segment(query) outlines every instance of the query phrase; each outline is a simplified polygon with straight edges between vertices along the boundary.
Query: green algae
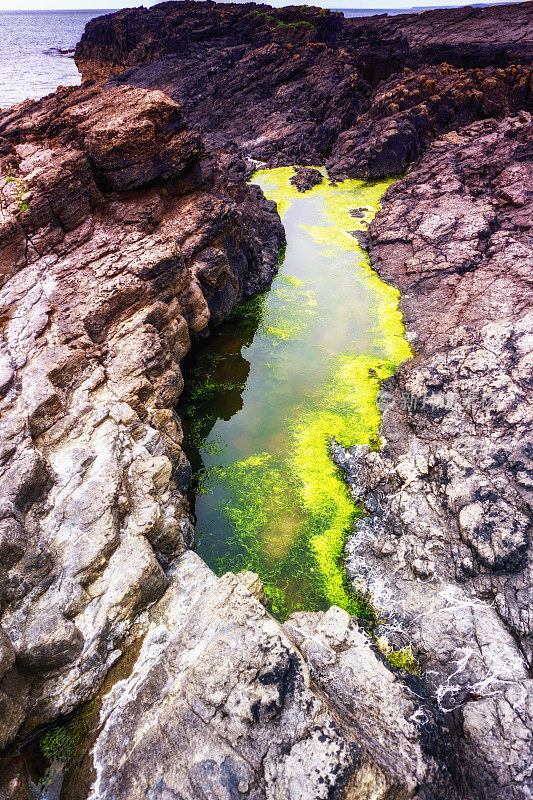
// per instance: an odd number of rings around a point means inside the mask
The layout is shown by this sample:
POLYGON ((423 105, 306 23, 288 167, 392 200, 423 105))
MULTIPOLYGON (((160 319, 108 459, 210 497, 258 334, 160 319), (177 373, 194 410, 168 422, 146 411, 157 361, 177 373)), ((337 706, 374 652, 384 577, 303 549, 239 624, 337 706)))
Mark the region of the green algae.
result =
POLYGON ((38 748, 48 767, 38 780, 41 785, 46 785, 50 779, 50 767, 54 762, 62 764, 67 768, 71 766, 80 755, 83 737, 96 711, 96 701, 92 700, 76 713, 69 715, 50 724, 38 735, 37 740, 38 748))
POLYGON ((410 647, 407 647, 400 650, 391 649, 384 653, 385 656, 393 668, 406 670, 408 672, 418 675, 419 673, 419 668, 418 663, 410 647))
POLYGON ((337 605, 351 613, 376 621, 376 613, 366 595, 363 602, 360 594, 354 595, 347 587, 342 561, 346 534, 350 531, 356 518, 362 515, 362 510, 354 504, 330 456, 329 445, 332 439, 346 447, 356 444, 374 445, 380 421, 376 400, 381 380, 394 372, 394 365, 369 356, 344 355, 338 359, 320 402, 310 411, 301 415, 292 430, 293 446, 290 458, 291 467, 300 487, 300 501, 310 516, 309 546, 314 555, 323 585, 323 593, 331 604, 337 605))
POLYGON ((303 20, 286 23, 279 19, 274 15, 260 12, 257 10, 253 10, 252 14, 269 22, 274 24, 275 28, 285 28, 296 29, 299 27, 308 27, 316 31, 318 30, 313 24, 307 21, 303 20))
POLYGON ((288 181, 295 171, 291 168, 258 171, 253 179, 276 204, 289 233, 285 263, 271 290, 232 312, 232 335, 227 329, 205 345, 207 356, 201 366, 207 386, 219 382, 219 396, 203 397, 201 409, 192 394, 180 411, 185 423, 200 431, 193 465, 197 473, 198 496, 196 503, 200 534, 199 552, 218 573, 251 569, 261 576, 272 612, 281 619, 296 610, 324 610, 333 603, 358 616, 373 631, 381 619, 367 592, 349 586, 343 565, 345 537, 364 510, 354 504, 329 452, 332 439, 347 447, 357 444, 379 445, 380 414, 376 403, 380 385, 411 353, 405 338, 397 291, 381 281, 351 231, 364 230, 379 207, 379 199, 392 181, 376 182, 346 181, 334 186, 325 180, 303 195, 288 181), (241 388, 231 413, 227 407, 227 372, 242 372, 241 388), (219 352, 242 333, 242 347, 223 361, 219 352))
POLYGON ((17 202, 19 210, 23 213, 28 210, 28 205, 31 194, 26 184, 23 179, 8 175, 4 180, 4 185, 14 183, 17 190, 17 202))
POLYGON ((316 299, 312 289, 305 289, 303 282, 291 276, 281 276, 277 287, 272 290, 273 294, 268 295, 263 306, 263 315, 259 328, 260 333, 278 342, 297 337, 313 321, 313 311, 316 306, 316 299), (276 314, 272 307, 272 299, 276 300, 283 308, 283 313, 276 314), (287 307, 291 305, 297 306, 292 314, 287 314, 287 307))
MULTIPOLYGON (((301 199, 302 195, 295 186, 290 183, 290 178, 296 173, 293 167, 281 167, 274 169, 259 170, 254 173, 252 181, 261 184, 265 195, 276 203, 277 209, 282 220, 290 206, 297 200, 301 199)), ((322 183, 313 187, 305 193, 306 197, 313 195, 322 195, 325 185, 323 181, 322 183)), ((322 168, 320 173, 325 174, 325 170, 322 168)))
POLYGON ((405 647, 399 650, 395 650, 390 644, 388 640, 385 636, 376 636, 375 643, 380 651, 388 660, 393 669, 399 670, 403 670, 419 676, 419 665, 410 646, 405 647))

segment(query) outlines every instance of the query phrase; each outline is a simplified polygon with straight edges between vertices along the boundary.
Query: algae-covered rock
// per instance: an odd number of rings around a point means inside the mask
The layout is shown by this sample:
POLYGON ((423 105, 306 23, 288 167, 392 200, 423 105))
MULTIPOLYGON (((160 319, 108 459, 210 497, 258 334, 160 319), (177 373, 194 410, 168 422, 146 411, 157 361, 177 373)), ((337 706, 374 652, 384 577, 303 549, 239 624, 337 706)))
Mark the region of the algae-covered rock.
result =
POLYGON ((323 180, 323 176, 318 169, 307 167, 309 168, 301 168, 297 169, 295 175, 290 178, 291 184, 297 188, 299 192, 305 192, 317 185, 319 185, 323 180))
MULTIPOLYGON (((0 615, 0 747, 84 702, 98 690, 133 625, 147 633, 131 672, 107 691, 85 764, 69 784, 69 800, 132 800, 143 797, 366 800, 455 798, 454 768, 462 796, 479 800, 522 800, 532 795, 531 620, 531 122, 532 3, 351 20, 318 8, 182 2, 121 11, 91 21, 75 54, 86 83, 0 113, 0 560, 0 615), (178 555, 194 538, 185 492, 191 475, 174 406, 183 386, 180 363, 192 340, 207 336, 239 301, 258 292, 271 279, 284 238, 275 206, 246 184, 244 156, 271 166, 325 163, 333 177, 389 177, 416 162, 411 172, 388 191, 370 236, 375 267, 403 293, 402 307, 417 356, 382 387, 384 452, 358 451, 342 459, 355 497, 367 510, 346 550, 348 570, 390 614, 388 635, 395 645, 411 644, 426 682, 393 670, 340 609, 291 619, 283 629, 256 599, 261 590, 253 576, 216 578, 193 554, 178 555)), ((17 800, 28 797, 25 767, 11 752, 0 761, 0 791, 17 800)), ((350 596, 339 561, 345 526, 322 558, 334 576, 332 599, 350 596)), ((362 425, 377 428, 377 373, 362 425)), ((330 495, 331 482, 315 481, 310 497, 330 495)), ((346 521, 355 516, 345 493, 346 521)), ((353 393, 357 375, 341 387, 353 393)), ((389 375, 401 359, 392 353, 389 375)))

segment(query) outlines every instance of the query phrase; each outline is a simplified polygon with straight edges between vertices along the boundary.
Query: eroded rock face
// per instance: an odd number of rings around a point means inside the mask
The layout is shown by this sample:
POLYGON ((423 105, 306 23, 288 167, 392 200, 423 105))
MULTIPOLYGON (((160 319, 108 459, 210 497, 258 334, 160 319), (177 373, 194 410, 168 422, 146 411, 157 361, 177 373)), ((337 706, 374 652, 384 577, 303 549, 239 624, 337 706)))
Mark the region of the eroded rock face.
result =
POLYGON ((450 733, 444 718, 426 698, 425 686, 415 677, 403 672, 401 680, 391 669, 389 664, 346 612, 334 606, 325 613, 298 613, 291 615, 283 627, 294 641, 308 665, 313 685, 342 722, 343 727, 351 733, 387 775, 394 777, 408 797, 443 799, 457 797, 455 783, 451 776, 455 770, 454 757, 450 733))
POLYGON ((532 68, 513 65, 506 68, 492 69, 460 69, 446 63, 417 69, 406 67, 400 74, 396 73, 387 80, 380 83, 373 93, 370 109, 357 117, 356 125, 340 133, 334 145, 328 164, 333 177, 355 176, 370 179, 402 173, 425 149, 438 133, 466 125, 474 120, 492 116, 508 115, 514 110, 529 107, 533 80, 532 68))
POLYGON ((376 599, 393 611, 397 625, 396 640, 411 640, 440 706, 456 718, 461 769, 470 792, 484 800, 531 797, 533 791, 532 754, 531 605, 533 601, 530 546, 532 510, 532 405, 531 398, 532 316, 533 127, 529 113, 500 123, 490 120, 466 127, 435 142, 414 170, 386 194, 382 210, 371 227, 371 258, 382 277, 400 287, 406 323, 416 353, 382 389, 384 450, 378 454, 361 447, 348 454, 337 448, 335 457, 349 479, 354 496, 370 510, 347 545, 348 566, 353 575, 364 575, 376 599))
POLYGON ((102 701, 96 741, 84 759, 84 768, 69 784, 69 791, 92 800, 137 800, 155 791, 158 797, 254 798, 384 800, 391 797, 455 798, 456 793, 446 765, 423 752, 428 739, 437 735, 436 721, 424 715, 421 697, 400 680, 371 649, 366 638, 346 613, 335 607, 325 614, 298 614, 281 627, 247 588, 252 573, 244 573, 244 581, 231 573, 217 579, 197 555, 184 552, 170 575, 171 583, 162 599, 150 610, 144 640, 131 674, 115 685, 102 701), (387 725, 387 748, 373 738, 387 725), (384 703, 373 702, 379 693, 384 703))
MULTIPOLYGON (((316 9, 187 2, 127 10, 91 22, 75 54, 86 79, 113 77, 0 114, 1 215, 0 238, 0 557, 7 570, 0 581, 0 746, 91 697, 117 658, 133 623, 145 636, 132 672, 105 695, 96 738, 67 788, 69 799, 158 797, 295 798, 516 800, 533 796, 531 766, 530 490, 531 328, 531 126, 528 114, 508 117, 531 103, 533 3, 359 20, 316 9), (417 353, 383 389, 385 451, 335 451, 355 494, 369 512, 347 547, 350 573, 366 579, 377 603, 392 611, 388 637, 416 649, 426 683, 395 675, 343 611, 293 616, 283 627, 267 616, 256 575, 215 577, 192 553, 180 554, 193 540, 184 493, 190 475, 173 406, 183 387, 179 364, 193 337, 205 337, 241 298, 259 291, 272 276, 283 235, 274 207, 242 179, 250 170, 238 153, 275 165, 325 163, 335 177, 380 177, 416 165, 387 195, 370 236, 375 267, 402 291, 406 323, 417 353)), ((0 762, 0 790, 27 800, 27 774, 17 757, 0 762)))
POLYGON ((531 27, 531 1, 521 4, 499 7, 477 8, 469 6, 461 8, 451 8, 417 14, 398 15, 391 20, 378 19, 372 22, 377 26, 391 26, 402 33, 411 45, 430 45, 444 43, 457 46, 469 42, 487 47, 504 43, 511 47, 524 41, 530 45, 533 39, 533 31, 531 27))
POLYGON ((26 731, 60 713, 68 712, 92 694, 120 652, 119 645, 137 615, 162 595, 168 583, 165 571, 171 558, 194 539, 185 495, 190 469, 181 448, 181 427, 173 408, 184 384, 178 363, 189 348, 191 336, 207 334, 244 297, 264 286, 274 273, 284 236, 275 207, 241 179, 245 166, 223 156, 217 162, 206 155, 199 136, 187 130, 179 106, 160 91, 117 87, 63 90, 38 103, 27 103, 1 115, 2 157, 0 252, 1 289, 0 380, 1 439, 0 482, 1 621, 0 658, 0 747, 8 744, 24 721, 26 731))

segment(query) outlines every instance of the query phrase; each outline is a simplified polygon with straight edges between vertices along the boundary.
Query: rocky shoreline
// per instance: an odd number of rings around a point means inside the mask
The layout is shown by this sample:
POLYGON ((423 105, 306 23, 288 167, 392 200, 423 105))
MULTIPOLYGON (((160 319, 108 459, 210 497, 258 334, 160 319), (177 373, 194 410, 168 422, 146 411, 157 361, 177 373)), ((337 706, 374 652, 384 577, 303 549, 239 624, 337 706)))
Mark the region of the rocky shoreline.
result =
POLYGON ((356 20, 309 7, 282 8, 187 1, 114 13, 90 22, 75 54, 86 83, 0 114, 1 220, 1 533, 0 746, 9 748, 0 764, 0 788, 7 798, 28 799, 28 773, 16 745, 46 722, 75 710, 95 695, 115 661, 132 662, 106 694, 62 795, 70 800, 160 798, 290 798, 515 800, 533 797, 531 643, 531 403, 532 122, 533 3, 356 20), (411 169, 388 193, 370 231, 370 258, 381 276, 401 290, 405 323, 416 353, 383 388, 383 450, 335 451, 356 498, 369 512, 347 543, 348 572, 365 579, 378 604, 391 613, 386 633, 395 644, 412 644, 423 680, 392 669, 344 611, 294 615, 282 626, 266 613, 253 575, 215 577, 191 551, 193 532, 185 495, 189 472, 174 406, 183 386, 179 364, 193 337, 203 338, 243 299, 269 284, 285 237, 274 206, 245 181, 251 160, 277 165, 327 163, 331 176, 373 178, 411 169))
POLYGON ((384 448, 380 454, 356 447, 351 453, 337 452, 337 461, 347 474, 354 498, 363 502, 369 513, 347 544, 348 570, 354 575, 366 574, 368 588, 391 612, 392 639, 411 643, 441 709, 451 713, 460 732, 459 753, 466 780, 484 797, 515 796, 526 796, 531 780, 531 629, 528 623, 532 581, 529 548, 533 465, 531 459, 531 403, 532 253, 531 248, 533 127, 528 112, 517 117, 479 122, 437 140, 404 180, 392 187, 370 232, 372 263, 384 279, 400 287, 407 330, 414 334, 415 359, 403 364, 382 390, 384 448))
POLYGON ((232 179, 232 162, 210 159, 197 135, 186 129, 179 107, 160 92, 123 88, 105 91, 95 88, 60 91, 48 99, 2 115, 2 175, 7 176, 2 191, 2 396, 2 575, 3 682, 2 746, 24 725, 25 732, 88 699, 120 652, 115 648, 136 615, 163 593, 168 583, 164 568, 194 536, 184 492, 190 471, 181 447, 182 433, 174 407, 184 384, 178 363, 189 349, 191 337, 206 335, 239 301, 264 287, 274 274, 284 234, 275 208, 238 174, 232 179))

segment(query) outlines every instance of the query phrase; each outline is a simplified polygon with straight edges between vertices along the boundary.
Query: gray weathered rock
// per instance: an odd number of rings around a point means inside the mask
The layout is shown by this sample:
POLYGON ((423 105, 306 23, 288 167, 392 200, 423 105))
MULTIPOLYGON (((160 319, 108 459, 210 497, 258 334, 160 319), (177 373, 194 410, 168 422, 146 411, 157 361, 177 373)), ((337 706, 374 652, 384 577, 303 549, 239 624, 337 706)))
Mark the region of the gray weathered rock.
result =
POLYGON ((184 385, 179 365, 195 334, 207 335, 245 295, 256 293, 273 275, 284 233, 273 205, 239 176, 231 177, 231 159, 209 160, 198 135, 187 130, 179 106, 162 93, 130 88, 65 88, 49 98, 1 113, 0 192, 0 560, 0 619, 13 650, 1 646, 0 747, 6 745, 23 723, 26 732, 57 715, 67 713, 92 696, 120 653, 120 644, 139 614, 165 592, 167 562, 194 538, 186 498, 188 463, 181 449, 182 429, 173 408, 184 385))
POLYGON ((532 306, 533 130, 529 113, 499 123, 490 119, 439 139, 410 174, 390 190, 371 229, 372 261, 382 276, 400 288, 407 330, 417 352, 382 389, 384 450, 379 455, 362 446, 347 453, 334 447, 336 460, 346 474, 355 500, 363 501, 368 511, 346 547, 349 573, 365 580, 377 603, 393 613, 388 629, 398 644, 411 642, 440 707, 456 720, 459 759, 467 792, 483 800, 516 800, 533 796, 533 735, 531 667, 532 642, 531 609, 533 599, 530 548, 532 501, 532 306))
POLYGON ((434 800, 456 797, 450 773, 454 766, 451 739, 443 718, 432 704, 424 700, 424 687, 411 675, 408 680, 400 680, 391 670, 389 664, 345 611, 333 606, 325 613, 297 613, 288 618, 284 628, 300 650, 309 668, 312 681, 347 730, 351 732, 388 775, 392 775, 408 795, 434 800))
POLYGON ((300 614, 281 627, 247 589, 245 581, 230 573, 218 579, 193 552, 184 553, 170 575, 171 585, 150 612, 144 640, 131 674, 114 685, 103 699, 95 742, 86 757, 83 773, 91 775, 88 800, 135 800, 155 795, 162 798, 275 798, 281 800, 317 800, 334 797, 355 800, 385 800, 389 798, 454 798, 456 793, 446 767, 436 761, 422 742, 438 736, 434 721, 422 713, 423 701, 389 670, 345 612, 333 607, 326 615, 300 614))

